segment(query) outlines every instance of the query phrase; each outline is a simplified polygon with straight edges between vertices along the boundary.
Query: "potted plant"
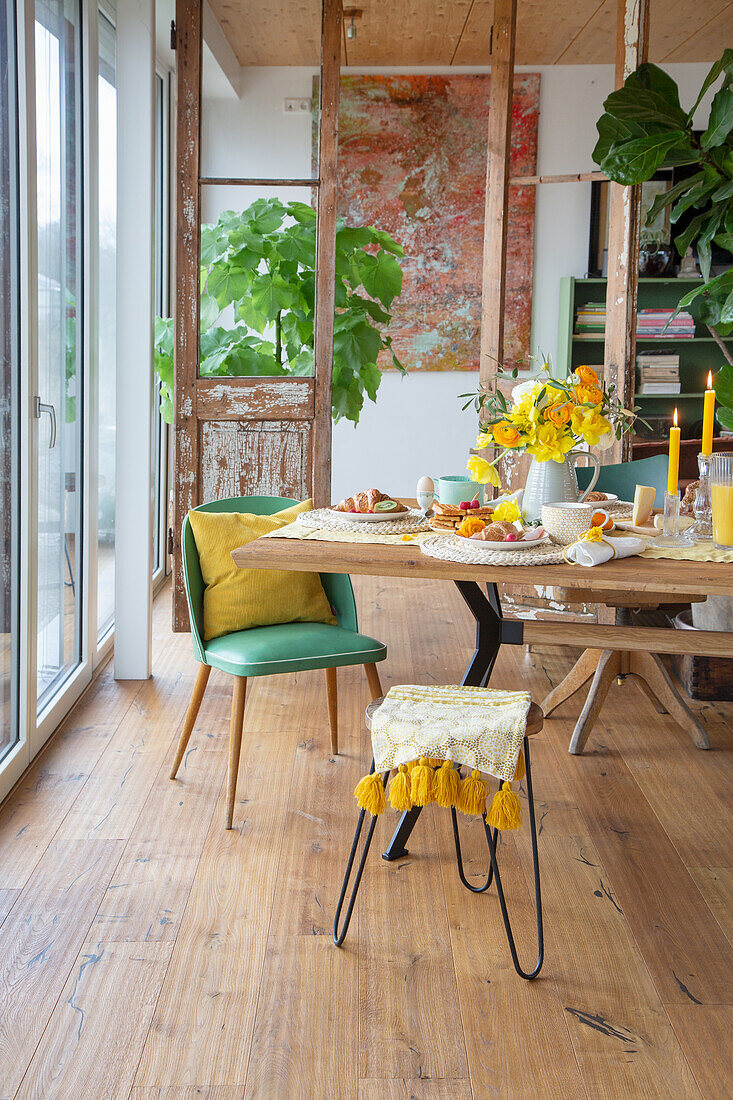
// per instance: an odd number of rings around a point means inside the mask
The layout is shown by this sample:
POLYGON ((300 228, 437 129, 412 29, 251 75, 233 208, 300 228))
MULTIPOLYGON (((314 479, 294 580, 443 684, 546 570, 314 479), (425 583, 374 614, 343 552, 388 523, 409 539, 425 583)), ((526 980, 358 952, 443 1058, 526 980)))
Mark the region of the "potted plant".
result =
MULTIPOLYGON (((540 518, 542 504, 552 501, 577 501, 579 495, 573 460, 578 455, 589 456, 585 446, 604 450, 631 428, 636 419, 637 410, 625 409, 616 396, 614 383, 606 389, 591 366, 578 366, 565 380, 550 377, 550 363, 545 360, 540 375, 513 387, 509 403, 499 388, 466 396, 470 398, 464 409, 473 403, 479 416, 478 450, 493 448, 496 456, 490 461, 478 455, 471 456, 467 466, 473 481, 501 486, 496 464, 509 452, 525 452, 533 457, 524 490, 522 505, 524 517, 531 522, 540 518)), ((516 379, 516 367, 509 373, 499 366, 498 375, 508 374, 516 379)))
MULTIPOLYGON (((242 212, 224 211, 214 225, 201 225, 200 376, 308 375, 313 373, 315 278, 316 210, 300 202, 283 203, 276 199, 258 199, 242 212)), ((375 402, 381 379, 378 359, 384 352, 399 371, 406 373, 385 330, 392 317, 390 310, 402 287, 401 246, 385 232, 372 227, 350 227, 339 219, 336 235, 336 282, 332 404, 334 421, 345 417, 357 425, 365 396, 375 402)), ((161 414, 168 424, 173 422, 173 320, 157 317, 155 328, 155 365, 161 381, 161 414)))
POLYGON ((692 108, 687 113, 681 108, 677 83, 657 65, 645 64, 629 75, 624 84, 604 101, 604 112, 597 124, 599 138, 593 153, 594 160, 610 179, 624 185, 635 185, 651 179, 659 169, 693 165, 697 170, 668 190, 656 196, 647 213, 646 226, 651 226, 661 210, 669 205, 672 226, 689 210, 695 214, 673 241, 680 256, 685 256, 690 245, 696 249, 703 282, 680 299, 677 312, 700 298, 700 319, 708 328, 728 363, 733 365, 733 358, 723 339, 733 332, 733 267, 711 279, 712 243, 733 254, 733 49, 726 49, 708 72, 692 108), (723 83, 713 98, 707 125, 700 136, 693 128, 693 116, 703 97, 722 76, 723 83))

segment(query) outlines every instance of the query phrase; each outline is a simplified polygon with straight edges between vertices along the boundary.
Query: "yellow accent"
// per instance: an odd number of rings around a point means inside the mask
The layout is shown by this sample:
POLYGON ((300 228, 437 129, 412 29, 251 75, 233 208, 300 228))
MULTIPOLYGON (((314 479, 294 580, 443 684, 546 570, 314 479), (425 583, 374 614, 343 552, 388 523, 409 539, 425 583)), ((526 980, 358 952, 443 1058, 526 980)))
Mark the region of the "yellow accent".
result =
POLYGON ((713 538, 715 542, 722 546, 733 546, 733 484, 711 484, 711 491, 713 538))
POLYGON ((499 521, 514 522, 523 518, 517 500, 509 499, 499 503, 493 511, 492 516, 492 521, 499 521))
POLYGON ((484 521, 478 517, 468 516, 462 520, 457 529, 457 534, 464 537, 469 537, 483 530, 485 526, 484 521))
POLYGON ((710 389, 706 389, 704 396, 703 427, 702 434, 701 453, 706 456, 711 455, 713 447, 714 425, 714 414, 716 395, 714 390, 710 389))
POLYGON ((411 797, 413 805, 424 806, 433 801, 433 772, 426 757, 421 757, 418 764, 411 771, 411 797))
POLYGON ((208 641, 222 635, 254 627, 293 622, 315 622, 332 624, 336 622, 317 573, 296 572, 276 570, 248 570, 237 568, 231 557, 232 551, 262 535, 284 528, 295 520, 298 514, 312 510, 312 501, 307 500, 268 516, 242 513, 189 511, 188 516, 196 543, 204 584, 204 639, 208 641))
POLYGON ((500 478, 494 464, 488 462, 480 456, 475 455, 470 457, 467 463, 467 468, 470 474, 470 480, 484 484, 489 483, 498 489, 500 486, 500 478))
POLYGON ((459 776, 451 761, 446 760, 435 773, 433 785, 434 799, 437 804, 445 808, 455 806, 459 792, 459 776))
POLYGON ((478 770, 474 769, 471 774, 465 777, 461 782, 455 807, 461 812, 468 815, 480 815, 485 813, 486 807, 487 787, 478 770))
POLYGON ((410 779, 407 764, 401 764, 397 772, 391 781, 389 791, 389 802, 394 809, 401 812, 412 808, 412 801, 410 795, 410 779))
POLYGON ((600 542, 604 542, 603 530, 601 526, 593 526, 581 536, 578 541, 600 542))
POLYGON ((511 783, 504 782, 500 791, 495 794, 489 811, 486 817, 486 821, 489 826, 501 830, 515 830, 521 826, 521 805, 518 797, 513 790, 511 783))
POLYGON ((681 429, 675 425, 670 429, 669 446, 668 473, 668 484, 667 489, 669 494, 673 495, 678 492, 679 474, 680 440, 681 442, 681 429))
POLYGON ((526 775, 526 771, 524 755, 522 750, 520 750, 515 771, 514 780, 518 782, 522 780, 526 775))
POLYGON ((367 812, 375 816, 382 814, 386 807, 386 799, 384 787, 380 773, 374 772, 362 778, 355 789, 354 792, 358 805, 367 812))
POLYGON ((652 513, 656 494, 654 487, 645 486, 637 484, 635 490, 632 514, 632 522, 635 526, 644 525, 649 519, 652 513))

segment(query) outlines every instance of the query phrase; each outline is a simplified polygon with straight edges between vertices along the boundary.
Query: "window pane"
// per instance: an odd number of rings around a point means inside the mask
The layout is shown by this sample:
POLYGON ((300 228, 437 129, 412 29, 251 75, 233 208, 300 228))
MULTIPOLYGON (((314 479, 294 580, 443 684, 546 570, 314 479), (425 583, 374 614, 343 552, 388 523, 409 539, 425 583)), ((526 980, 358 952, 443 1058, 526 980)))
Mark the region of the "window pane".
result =
POLYGON ((15 30, 13 22, 13 5, 2 3, 0 7, 0 570, 2 585, 0 596, 0 760, 17 741, 18 599, 17 589, 19 576, 17 530, 18 484, 18 394, 18 253, 17 120, 15 52, 15 30))
POLYGON ((100 11, 99 16, 98 144, 99 163, 98 174, 99 187, 98 324, 98 417, 98 487, 97 626, 100 639, 114 623, 115 537, 116 313, 116 98, 115 75, 115 27, 100 11))
POLYGON ((80 149, 79 15, 77 6, 67 0, 44 0, 36 3, 36 117, 38 253, 38 352, 40 401, 47 405, 38 424, 38 547, 37 690, 39 711, 46 705, 81 659, 81 597, 82 501, 81 430, 83 394, 81 363, 81 266, 82 246, 80 149), (51 426, 52 414, 57 428, 54 447, 51 426))

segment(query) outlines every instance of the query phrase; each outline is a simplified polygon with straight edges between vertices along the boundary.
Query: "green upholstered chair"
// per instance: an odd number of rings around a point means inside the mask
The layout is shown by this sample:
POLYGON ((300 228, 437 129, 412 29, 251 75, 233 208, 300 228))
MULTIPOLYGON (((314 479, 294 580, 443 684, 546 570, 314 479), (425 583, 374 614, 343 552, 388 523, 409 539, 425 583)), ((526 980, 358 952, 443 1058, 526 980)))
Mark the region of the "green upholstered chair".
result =
MULTIPOLYGON (((320 574, 322 583, 337 620, 337 625, 301 622, 258 627, 227 634, 207 642, 203 637, 203 599, 205 587, 193 532, 186 516, 182 531, 184 577, 195 658, 201 663, 170 775, 175 778, 193 729, 212 667, 234 676, 230 731, 226 823, 231 829, 241 746, 247 679, 251 677, 319 669, 325 670, 332 753, 338 753, 337 667, 363 663, 373 700, 383 694, 375 664, 387 658, 385 644, 358 632, 357 611, 349 575, 320 574)), ((246 512, 268 516, 297 502, 287 497, 252 496, 225 499, 201 505, 198 510, 210 512, 246 512)))
MULTIPOLYGON (((662 454, 623 463, 601 466, 595 491, 617 494, 620 500, 633 500, 636 484, 652 486, 656 489, 656 504, 662 507, 667 483, 668 457, 662 454)), ((581 491, 586 488, 591 479, 592 468, 576 467, 578 484, 581 491)))
MULTIPOLYGON (((549 717, 555 709, 572 696, 592 677, 592 684, 571 738, 569 751, 577 755, 582 752, 608 692, 615 679, 623 683, 630 681, 640 688, 660 713, 668 712, 690 735, 697 747, 709 748, 708 735, 696 716, 688 706, 658 655, 640 651, 621 651, 609 649, 586 649, 565 678, 547 696, 541 704, 545 717, 549 717)), ((596 487, 600 491, 617 494, 621 500, 633 500, 636 484, 652 485, 656 490, 656 506, 662 506, 667 485, 668 459, 666 455, 656 455, 643 459, 601 467, 596 487)), ((609 593, 605 597, 606 606, 615 607, 616 622, 631 621, 631 606, 650 610, 664 604, 664 595, 651 592, 634 593, 630 605, 628 593, 609 593)), ((578 482, 581 490, 589 484, 591 469, 577 468, 578 482)))

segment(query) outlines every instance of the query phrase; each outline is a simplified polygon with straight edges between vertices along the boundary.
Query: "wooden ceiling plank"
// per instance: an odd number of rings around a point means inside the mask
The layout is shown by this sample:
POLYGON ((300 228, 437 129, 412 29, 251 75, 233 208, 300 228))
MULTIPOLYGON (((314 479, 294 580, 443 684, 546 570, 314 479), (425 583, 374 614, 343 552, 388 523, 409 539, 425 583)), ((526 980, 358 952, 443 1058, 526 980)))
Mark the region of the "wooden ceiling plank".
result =
POLYGON ((733 43, 733 2, 722 0, 722 8, 714 15, 713 11, 717 4, 709 3, 702 8, 706 16, 711 17, 693 32, 662 54, 660 49, 661 60, 665 62, 684 62, 697 61, 712 62, 720 56, 724 47, 733 43))
MULTIPOLYGON (((357 22, 357 38, 343 41, 349 66, 488 65, 494 0, 353 0, 363 13, 357 22)), ((319 65, 320 56, 320 0, 210 0, 210 5, 242 66, 319 65)), ((557 0, 550 11, 546 0, 518 0, 516 64, 613 64, 615 43, 615 0, 557 0)), ((733 39, 733 0, 651 0, 650 59, 654 61, 713 61, 724 45, 733 39)))

